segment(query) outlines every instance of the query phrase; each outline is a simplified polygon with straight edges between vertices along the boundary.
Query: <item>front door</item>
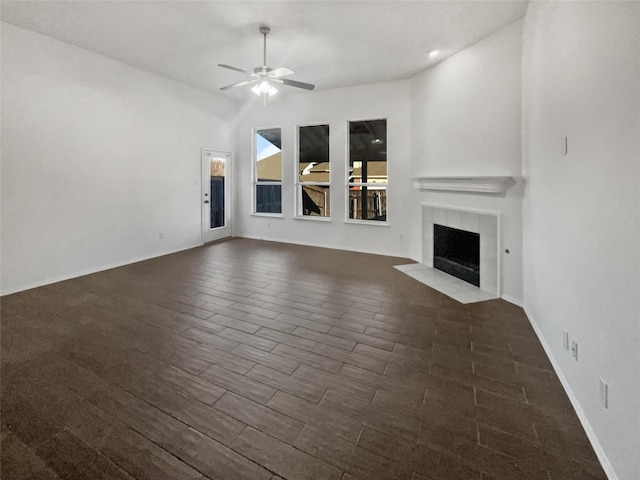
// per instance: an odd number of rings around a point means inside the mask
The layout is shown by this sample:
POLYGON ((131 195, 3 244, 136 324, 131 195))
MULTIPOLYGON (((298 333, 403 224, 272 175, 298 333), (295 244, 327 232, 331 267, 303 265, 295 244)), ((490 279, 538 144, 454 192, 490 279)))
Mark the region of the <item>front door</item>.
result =
POLYGON ((231 236, 231 184, 230 180, 231 162, 231 153, 207 149, 203 149, 202 154, 202 207, 203 243, 214 241, 231 236))

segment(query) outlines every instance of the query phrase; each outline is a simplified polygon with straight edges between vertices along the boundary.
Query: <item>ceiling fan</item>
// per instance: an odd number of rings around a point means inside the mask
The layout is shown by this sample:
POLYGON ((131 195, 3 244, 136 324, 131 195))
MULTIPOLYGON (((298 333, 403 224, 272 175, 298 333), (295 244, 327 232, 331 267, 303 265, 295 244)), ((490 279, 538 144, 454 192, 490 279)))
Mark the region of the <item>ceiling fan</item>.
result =
POLYGON ((236 87, 252 85, 251 91, 264 98, 265 102, 268 97, 276 94, 279 90, 274 86, 278 84, 309 90, 313 90, 316 87, 312 84, 281 78, 294 73, 290 68, 282 67, 274 69, 267 66, 266 59, 266 48, 267 36, 270 32, 270 28, 266 26, 262 26, 258 29, 263 36, 263 65, 254 68, 252 72, 232 66, 224 64, 218 64, 218 66, 224 68, 241 72, 254 78, 222 87, 221 90, 228 90, 236 87))

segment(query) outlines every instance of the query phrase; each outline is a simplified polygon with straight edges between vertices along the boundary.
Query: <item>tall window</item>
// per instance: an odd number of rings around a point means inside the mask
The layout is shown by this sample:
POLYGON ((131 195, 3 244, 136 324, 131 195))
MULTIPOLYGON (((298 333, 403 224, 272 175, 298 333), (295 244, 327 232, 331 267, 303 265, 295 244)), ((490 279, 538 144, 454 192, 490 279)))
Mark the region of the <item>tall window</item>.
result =
POLYGON ((329 148, 329 125, 313 125, 311 126, 299 126, 298 131, 298 138, 297 189, 297 216, 330 217, 330 171, 329 148))
POLYGON ((254 176, 255 182, 255 213, 273 213, 280 214, 282 211, 281 199, 282 193, 282 164, 281 141, 281 128, 270 128, 268 129, 257 129, 255 132, 255 172, 254 176))
POLYGON ((387 221, 387 130, 386 119, 377 119, 375 120, 357 121, 349 122, 349 137, 348 190, 348 218, 352 220, 387 221))

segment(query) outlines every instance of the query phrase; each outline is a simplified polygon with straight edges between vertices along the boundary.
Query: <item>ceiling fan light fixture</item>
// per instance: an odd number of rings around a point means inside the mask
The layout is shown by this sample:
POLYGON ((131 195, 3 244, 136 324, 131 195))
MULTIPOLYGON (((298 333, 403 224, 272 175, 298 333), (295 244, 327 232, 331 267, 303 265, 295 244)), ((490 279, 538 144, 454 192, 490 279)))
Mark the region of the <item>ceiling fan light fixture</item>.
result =
POLYGON ((260 96, 264 95, 268 96, 272 96, 278 93, 278 91, 268 80, 264 80, 252 87, 251 91, 257 95, 260 96))

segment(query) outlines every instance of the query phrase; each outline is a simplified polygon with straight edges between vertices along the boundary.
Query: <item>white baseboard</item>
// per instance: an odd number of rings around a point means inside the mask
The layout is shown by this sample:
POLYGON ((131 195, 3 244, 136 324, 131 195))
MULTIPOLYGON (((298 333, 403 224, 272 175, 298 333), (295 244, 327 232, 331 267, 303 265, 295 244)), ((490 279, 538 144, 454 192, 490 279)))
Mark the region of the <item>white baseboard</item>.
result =
POLYGON ((377 250, 348 248, 344 246, 336 246, 313 242, 306 242, 289 240, 285 240, 278 238, 273 238, 261 236, 243 235, 239 235, 234 238, 244 238, 257 240, 261 240, 279 243, 290 244, 330 249, 335 250, 340 250, 354 252, 388 256, 405 259, 409 259, 408 256, 399 254, 396 252, 390 252, 377 250))
POLYGON ((134 258, 119 262, 61 276, 32 283, 0 292, 0 296, 4 296, 39 287, 91 274, 100 272, 150 259, 159 257, 202 246, 202 243, 195 244, 164 252, 157 254, 134 258))
MULTIPOLYGON (((390 256, 409 259, 415 261, 416 263, 420 263, 420 261, 414 258, 397 254, 397 253, 366 249, 354 249, 341 246, 333 246, 320 243, 316 243, 296 241, 260 236, 241 235, 236 238, 243 238, 268 241, 280 243, 285 243, 299 245, 348 251, 371 254, 390 256)), ((508 302, 520 307, 524 309, 524 304, 522 300, 516 299, 507 295, 502 295, 501 298, 508 302)))
POLYGON ((522 308, 524 308, 524 304, 522 300, 519 300, 514 298, 507 295, 502 295, 501 298, 506 301, 522 308))
MULTIPOLYGON (((156 254, 134 258, 94 268, 32 283, 13 288, 0 292, 0 296, 4 296, 39 287, 107 270, 170 254, 175 253, 197 247, 202 246, 202 242, 156 254)), ((252 236, 245 235, 238 238, 246 238, 283 243, 288 243, 300 245, 349 251, 406 258, 395 253, 363 249, 359 250, 314 243, 291 241, 283 241, 282 239, 252 236)))
POLYGON ((620 480, 615 472, 590 423, 568 381, 561 370, 560 365, 543 335, 534 318, 525 306, 523 308, 531 324, 561 383, 581 423, 592 446, 609 480, 620 480))

